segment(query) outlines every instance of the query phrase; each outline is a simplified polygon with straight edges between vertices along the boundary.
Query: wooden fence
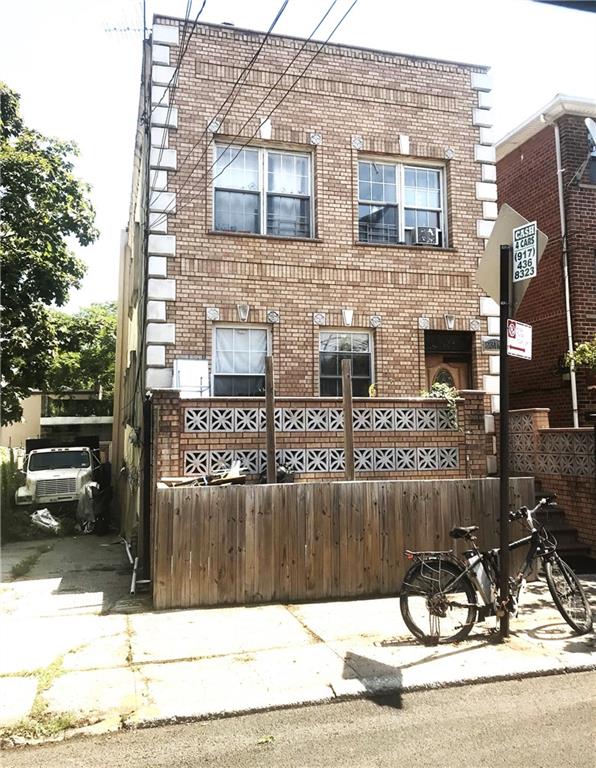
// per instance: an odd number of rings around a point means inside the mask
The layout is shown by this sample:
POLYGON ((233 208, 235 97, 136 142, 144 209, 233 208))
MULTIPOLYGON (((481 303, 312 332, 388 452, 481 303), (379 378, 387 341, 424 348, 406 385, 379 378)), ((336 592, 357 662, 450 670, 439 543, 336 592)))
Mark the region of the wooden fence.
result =
MULTIPOLYGON (((153 600, 156 609, 396 594, 407 567, 403 549, 448 549, 456 546, 448 534, 452 525, 480 524, 479 542, 482 547, 498 546, 498 479, 487 478, 474 480, 321 482, 296 484, 162 489, 157 491, 153 524, 153 600)), ((533 502, 533 479, 517 477, 510 482, 511 505, 533 502)))

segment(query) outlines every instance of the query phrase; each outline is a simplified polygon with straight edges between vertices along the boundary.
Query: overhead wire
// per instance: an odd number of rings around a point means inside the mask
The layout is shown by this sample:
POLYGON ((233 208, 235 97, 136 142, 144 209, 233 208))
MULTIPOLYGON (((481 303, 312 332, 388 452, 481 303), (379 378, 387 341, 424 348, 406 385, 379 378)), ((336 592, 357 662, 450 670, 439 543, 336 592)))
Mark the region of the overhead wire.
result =
MULTIPOLYGON (((224 150, 234 147, 242 132, 266 102, 310 41, 313 36, 326 19, 338 0, 333 0, 326 12, 292 59, 261 101, 245 121, 237 133, 225 147, 224 150)), ((323 48, 343 23, 359 0, 354 0, 334 27, 325 40, 320 43, 318 48, 295 80, 282 97, 269 112, 261 123, 269 119, 294 89, 303 77, 323 48)), ((213 179, 217 178, 237 158, 239 154, 256 136, 260 129, 260 124, 246 142, 239 147, 235 155, 221 168, 213 179)), ((215 139, 212 135, 205 149, 185 179, 177 190, 177 197, 186 186, 192 175, 207 152, 210 145, 215 139)), ((170 203, 156 220, 155 224, 159 225, 175 207, 175 203, 170 203)), ((216 158, 210 166, 195 183, 195 189, 218 163, 216 158)), ((197 195, 190 197, 177 208, 178 213, 195 200, 197 195)))
MULTIPOLYGON (((229 113, 240 91, 241 81, 244 76, 244 82, 246 82, 249 73, 256 61, 273 30, 288 5, 289 0, 284 0, 255 53, 239 75, 226 98, 215 112, 214 119, 219 119, 222 123, 229 113), (225 113, 220 118, 220 113, 226 107, 226 103, 228 106, 225 113)), ((186 161, 194 151, 208 132, 211 121, 207 121, 206 125, 201 134, 195 143, 180 162, 177 170, 179 173, 186 161)))

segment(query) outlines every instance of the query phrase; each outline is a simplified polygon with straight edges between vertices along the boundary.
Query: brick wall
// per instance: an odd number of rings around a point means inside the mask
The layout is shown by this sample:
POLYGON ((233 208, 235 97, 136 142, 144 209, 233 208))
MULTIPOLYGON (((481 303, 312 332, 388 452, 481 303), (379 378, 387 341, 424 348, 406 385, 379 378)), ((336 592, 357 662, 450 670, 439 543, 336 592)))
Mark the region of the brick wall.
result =
MULTIPOLYGON (((276 391, 280 396, 307 397, 319 395, 318 364, 319 326, 313 324, 314 312, 324 312, 326 327, 343 327, 342 308, 354 310, 352 327, 370 330, 374 338, 374 377, 379 397, 416 395, 426 384, 423 331, 419 329, 419 317, 428 317, 428 327, 445 330, 445 314, 455 315, 455 330, 475 331, 472 387, 480 389, 489 370, 488 356, 481 352, 480 336, 487 333, 487 317, 480 317, 479 295, 473 276, 485 243, 476 228, 497 214, 476 187, 482 178, 491 195, 491 151, 482 133, 488 109, 479 109, 479 93, 471 81, 484 74, 484 68, 331 45, 325 46, 298 85, 271 118, 271 139, 254 140, 255 145, 310 152, 314 171, 315 238, 306 240, 214 232, 209 170, 215 151, 204 128, 213 118, 258 46, 263 36, 245 31, 199 24, 183 62, 172 102, 177 108, 177 129, 168 130, 168 148, 176 151, 178 170, 168 172, 167 192, 176 195, 176 212, 167 215, 167 235, 175 235, 175 252, 167 256, 167 280, 175 280, 175 300, 165 300, 163 320, 175 326, 175 343, 165 343, 164 372, 180 357, 212 359, 213 322, 206 319, 206 308, 217 308, 220 322, 238 322, 237 303, 250 305, 249 323, 268 324, 267 309, 279 310, 280 322, 269 326, 276 373, 276 391), (381 246, 358 243, 357 223, 357 159, 364 157, 409 162, 433 162, 445 169, 448 241, 444 248, 399 245, 381 246), (381 316, 380 328, 370 329, 371 315, 381 316), (362 137, 363 150, 353 149, 353 136, 362 137), (313 146, 310 133, 320 133, 321 143, 313 146), (478 148, 489 156, 485 163, 475 156, 478 148), (453 159, 445 159, 446 148, 452 149, 453 159), (399 138, 409 137, 409 149, 399 138)), ((249 117, 303 42, 292 38, 272 37, 266 44, 217 134, 221 141, 245 142, 258 128, 257 117, 249 117)), ((266 115, 295 78, 288 75, 257 114, 266 115)), ((309 43, 291 69, 299 73, 319 46, 309 43)), ((166 17, 155 17, 163 33, 179 23, 166 17)), ((169 64, 175 66, 180 49, 175 44, 169 47, 169 64)))
MULTIPOLYGON (((499 204, 507 203, 529 220, 536 220, 540 229, 548 236, 549 242, 541 260, 537 277, 532 280, 517 314, 517 319, 533 326, 533 359, 529 361, 512 359, 510 363, 510 400, 513 409, 546 407, 550 409, 550 422, 553 427, 565 427, 572 423, 571 381, 561 365, 568 346, 565 310, 564 287, 554 128, 546 125, 541 131, 499 160, 497 164, 499 204)), ((596 268, 594 245, 596 241, 596 186, 585 184, 587 170, 577 183, 571 183, 576 171, 586 159, 588 150, 587 133, 582 117, 565 115, 559 120, 567 229, 573 336, 576 343, 592 338, 596 333, 596 268)), ((589 423, 585 415, 596 408, 596 394, 588 389, 589 377, 580 369, 577 374, 578 404, 581 425, 589 423)))
MULTIPOLYGON (((385 399, 354 399, 354 441, 356 453, 356 475, 359 479, 388 478, 483 477, 486 473, 486 439, 484 421, 483 393, 468 391, 458 403, 457 423, 452 422, 446 401, 417 398, 385 399)), ((180 399, 178 392, 162 390, 153 392, 155 477, 201 476, 239 460, 247 469, 247 474, 255 475, 266 468, 266 443, 265 404, 262 398, 215 398, 196 400, 180 399)), ((343 478, 343 417, 340 399, 314 398, 310 399, 276 398, 276 435, 277 461, 288 465, 298 480, 343 478)))

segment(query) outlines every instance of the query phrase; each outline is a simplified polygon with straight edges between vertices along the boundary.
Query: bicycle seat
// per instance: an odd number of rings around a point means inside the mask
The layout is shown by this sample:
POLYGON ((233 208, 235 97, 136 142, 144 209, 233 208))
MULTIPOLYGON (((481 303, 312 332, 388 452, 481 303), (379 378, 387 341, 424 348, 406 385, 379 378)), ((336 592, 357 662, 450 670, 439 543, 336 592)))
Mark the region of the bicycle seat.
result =
POLYGON ((458 527, 456 526, 449 533, 450 537, 454 539, 467 538, 471 537, 472 534, 478 530, 479 530, 479 526, 458 527))

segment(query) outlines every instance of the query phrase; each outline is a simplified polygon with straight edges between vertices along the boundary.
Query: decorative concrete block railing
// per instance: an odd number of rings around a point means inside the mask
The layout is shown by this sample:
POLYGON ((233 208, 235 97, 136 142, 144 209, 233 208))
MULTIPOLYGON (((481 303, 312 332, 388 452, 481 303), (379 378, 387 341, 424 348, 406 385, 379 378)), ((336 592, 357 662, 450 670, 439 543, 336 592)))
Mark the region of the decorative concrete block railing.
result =
POLYGON ((581 540, 590 546, 596 554, 596 470, 594 440, 594 429, 590 427, 555 429, 549 428, 548 409, 524 409, 510 412, 510 464, 512 473, 519 475, 533 475, 544 492, 557 493, 558 501, 563 508, 568 519, 577 529, 581 540))
MULTIPOLYGON (((359 477, 430 477, 438 472, 441 477, 484 476, 486 467, 483 407, 483 393, 469 392, 457 403, 457 415, 454 419, 445 401, 419 398, 355 399, 353 412, 355 469, 359 477)), ((202 476, 240 460, 249 475, 256 475, 266 469, 266 418, 264 398, 214 398, 198 400, 180 400, 173 391, 162 390, 154 393, 158 466, 156 476, 202 476)), ((277 464, 284 464, 301 479, 341 478, 344 471, 343 416, 340 398, 277 398, 275 413, 277 464)))

